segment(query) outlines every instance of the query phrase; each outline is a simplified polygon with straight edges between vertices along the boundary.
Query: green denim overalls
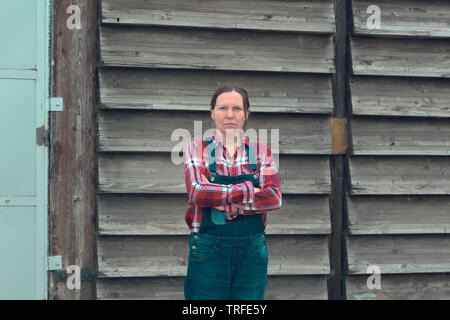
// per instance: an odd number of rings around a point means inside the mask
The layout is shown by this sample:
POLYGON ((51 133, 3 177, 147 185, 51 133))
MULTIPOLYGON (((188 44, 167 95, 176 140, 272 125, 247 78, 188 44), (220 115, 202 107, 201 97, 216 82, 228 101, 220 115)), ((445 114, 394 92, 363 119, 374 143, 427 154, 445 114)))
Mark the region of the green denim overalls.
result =
MULTIPOLYGON (((189 243, 190 247, 187 276, 184 283, 185 299, 191 299, 210 300, 214 299, 229 300, 263 300, 267 281, 267 275, 268 253, 265 232, 265 224, 260 214, 246 215, 241 215, 232 220, 225 219, 223 212, 214 208, 204 208, 200 229, 198 233, 191 233, 189 243)), ((235 176, 216 175, 216 160, 214 144, 211 138, 206 139, 210 156, 209 172, 210 170, 209 182, 220 184, 236 184, 252 180, 255 187, 259 187, 259 179, 257 172, 256 156, 250 144, 245 146, 252 174, 243 174, 235 176)))

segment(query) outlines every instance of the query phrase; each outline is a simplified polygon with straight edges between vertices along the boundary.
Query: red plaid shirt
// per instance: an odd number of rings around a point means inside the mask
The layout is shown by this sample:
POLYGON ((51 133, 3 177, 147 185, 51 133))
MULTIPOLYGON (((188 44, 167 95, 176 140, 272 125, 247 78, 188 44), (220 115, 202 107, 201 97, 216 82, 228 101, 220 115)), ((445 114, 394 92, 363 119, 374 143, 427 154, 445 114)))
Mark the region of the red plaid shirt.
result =
MULTIPOLYGON (((188 208, 184 218, 192 232, 199 232, 204 208, 223 206, 225 210, 225 217, 230 220, 235 218, 240 214, 261 214, 265 225, 267 225, 266 211, 280 209, 282 202, 282 197, 277 167, 269 147, 261 143, 251 141, 257 160, 257 165, 261 191, 255 194, 253 184, 250 180, 243 183, 228 185, 202 182, 201 173, 209 178, 210 171, 206 169, 209 163, 209 154, 206 141, 198 140, 192 140, 187 147, 184 155, 185 169, 185 179, 188 196, 188 208)), ((227 151, 221 140, 212 135, 216 148, 216 174, 232 176, 252 173, 242 140, 248 145, 249 143, 247 136, 241 138, 241 142, 232 160, 225 156, 227 151)))

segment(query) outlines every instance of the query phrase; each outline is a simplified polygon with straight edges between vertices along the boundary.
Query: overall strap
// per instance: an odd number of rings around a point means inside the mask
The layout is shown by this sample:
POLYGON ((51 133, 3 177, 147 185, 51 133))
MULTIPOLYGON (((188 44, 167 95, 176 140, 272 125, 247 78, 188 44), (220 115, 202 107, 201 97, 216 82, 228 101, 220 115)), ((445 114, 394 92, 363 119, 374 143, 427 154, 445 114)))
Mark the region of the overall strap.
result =
MULTIPOLYGON (((207 142, 207 146, 209 151, 210 159, 209 168, 210 172, 216 172, 216 161, 215 146, 211 137, 209 137, 204 140, 207 142)), ((247 159, 249 163, 251 171, 256 171, 257 169, 257 164, 256 155, 250 140, 248 138, 249 145, 245 145, 247 155, 247 159)))
POLYGON ((204 140, 207 142, 207 146, 209 151, 210 160, 209 167, 210 172, 216 172, 216 161, 215 146, 211 137, 209 137, 204 140))
POLYGON ((246 149, 247 157, 249 162, 250 168, 252 171, 256 171, 257 169, 257 164, 256 155, 255 153, 251 142, 250 139, 248 139, 249 145, 245 145, 246 149))

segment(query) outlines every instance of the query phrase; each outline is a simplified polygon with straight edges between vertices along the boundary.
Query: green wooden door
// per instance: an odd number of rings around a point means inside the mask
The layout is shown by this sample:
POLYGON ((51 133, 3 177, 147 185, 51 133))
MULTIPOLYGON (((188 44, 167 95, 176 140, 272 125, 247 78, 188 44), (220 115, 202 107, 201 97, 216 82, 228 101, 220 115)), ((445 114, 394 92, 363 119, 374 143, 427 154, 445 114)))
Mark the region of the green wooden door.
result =
POLYGON ((47 182, 48 148, 37 136, 38 128, 46 129, 48 125, 48 86, 49 0, 0 0, 0 173, 0 299, 47 299, 47 182))

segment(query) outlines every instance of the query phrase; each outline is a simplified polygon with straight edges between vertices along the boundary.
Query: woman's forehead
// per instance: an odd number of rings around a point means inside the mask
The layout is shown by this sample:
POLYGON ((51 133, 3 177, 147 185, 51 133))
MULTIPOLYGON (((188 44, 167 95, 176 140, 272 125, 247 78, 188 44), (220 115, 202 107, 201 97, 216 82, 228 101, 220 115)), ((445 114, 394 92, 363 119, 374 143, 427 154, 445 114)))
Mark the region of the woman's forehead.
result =
POLYGON ((237 91, 234 91, 230 92, 225 92, 219 95, 217 98, 216 104, 219 105, 242 105, 243 103, 243 99, 240 93, 236 92, 237 91))

